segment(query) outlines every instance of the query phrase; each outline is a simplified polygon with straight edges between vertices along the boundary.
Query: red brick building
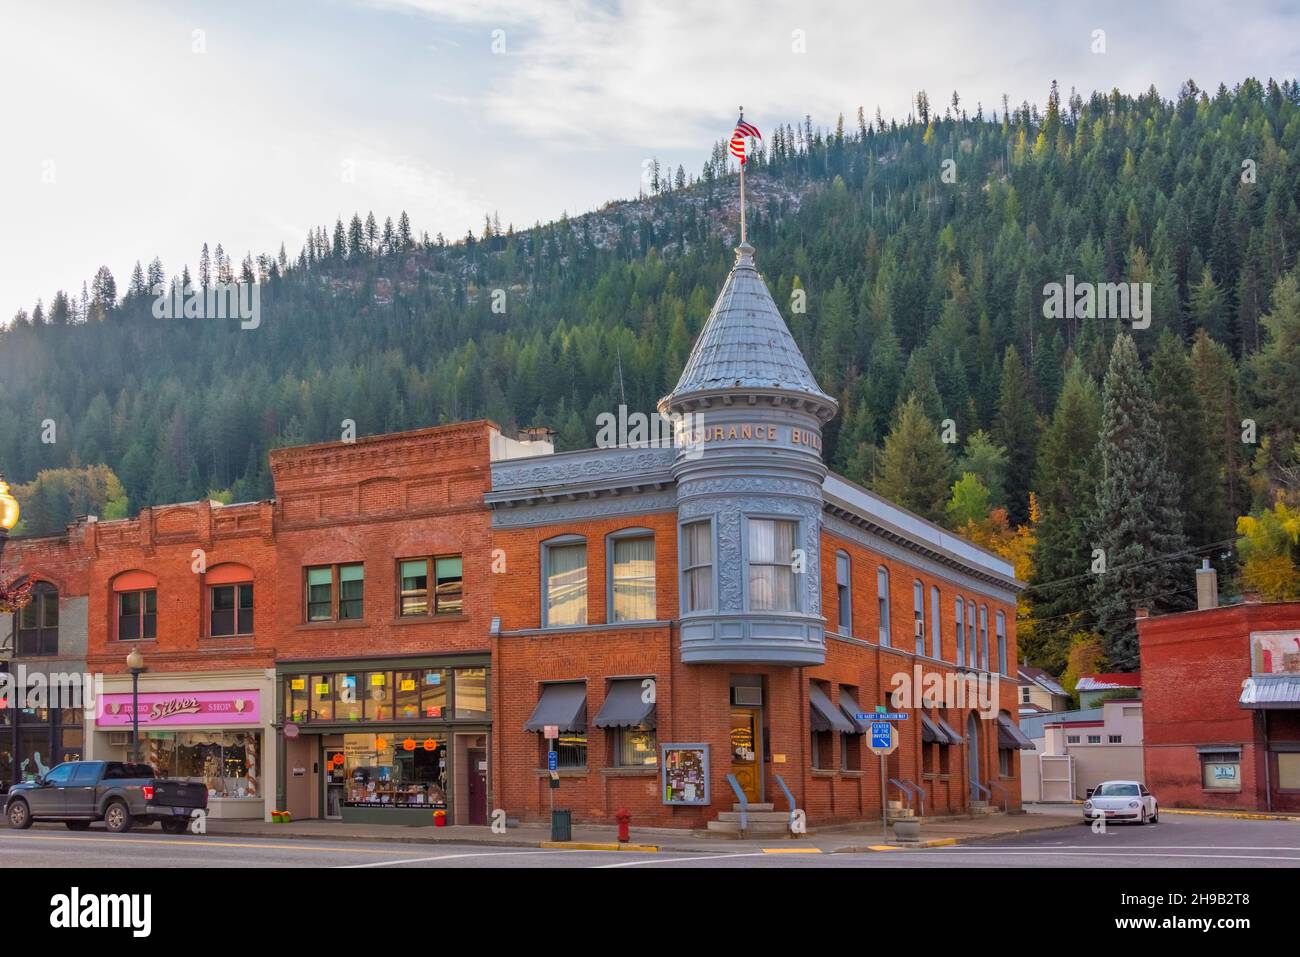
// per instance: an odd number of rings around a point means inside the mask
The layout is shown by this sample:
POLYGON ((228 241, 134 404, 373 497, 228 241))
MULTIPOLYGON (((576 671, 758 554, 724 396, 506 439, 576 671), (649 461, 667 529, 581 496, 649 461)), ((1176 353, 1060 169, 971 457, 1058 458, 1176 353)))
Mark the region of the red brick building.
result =
POLYGON ((1266 811, 1300 811, 1300 603, 1248 603, 1138 619, 1143 685, 1146 784, 1164 805, 1266 811))
MULTIPOLYGON (((275 501, 223 506, 205 502, 146 509, 135 519, 87 524, 79 572, 54 584, 86 598, 87 665, 108 675, 102 708, 86 719, 86 754, 125 757, 132 709, 125 655, 138 648, 147 661, 140 679, 141 755, 170 774, 205 778, 216 815, 261 816, 285 807, 297 816, 426 824, 437 809, 459 824, 484 824, 498 808, 513 818, 542 819, 553 796, 580 821, 609 821, 624 806, 638 823, 702 828, 739 803, 801 808, 810 824, 879 818, 883 800, 904 799, 931 815, 1019 804, 1019 748, 1028 745, 1016 726, 1015 578, 1009 563, 827 471, 821 457, 821 427, 837 410, 813 380, 744 244, 677 386, 659 405, 677 438, 663 446, 620 438, 613 446, 555 455, 547 442, 510 440, 493 423, 477 422, 271 452, 275 501), (884 773, 868 746, 869 712, 906 711, 884 773)), ((17 539, 5 557, 25 565, 42 541, 17 539)))

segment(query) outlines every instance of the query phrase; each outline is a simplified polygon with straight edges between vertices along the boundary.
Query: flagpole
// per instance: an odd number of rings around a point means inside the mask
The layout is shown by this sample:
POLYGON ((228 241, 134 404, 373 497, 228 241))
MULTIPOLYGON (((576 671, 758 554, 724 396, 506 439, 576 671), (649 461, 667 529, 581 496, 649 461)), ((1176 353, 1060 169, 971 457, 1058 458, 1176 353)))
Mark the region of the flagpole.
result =
MULTIPOLYGON (((740 242, 743 246, 746 242, 746 219, 745 206, 744 183, 745 181, 744 174, 746 162, 746 157, 742 156, 740 160, 739 187, 740 191, 739 195, 740 199, 740 242)), ((743 120, 743 105, 739 109, 741 120, 743 120)))

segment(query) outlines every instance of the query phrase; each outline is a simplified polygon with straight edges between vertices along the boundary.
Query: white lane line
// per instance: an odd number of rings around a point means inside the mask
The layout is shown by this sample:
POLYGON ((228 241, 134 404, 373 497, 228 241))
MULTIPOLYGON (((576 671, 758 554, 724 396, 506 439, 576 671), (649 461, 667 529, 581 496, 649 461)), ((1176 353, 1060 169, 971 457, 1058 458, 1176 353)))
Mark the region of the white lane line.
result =
POLYGON ((755 853, 732 853, 716 855, 695 855, 688 857, 669 859, 651 859, 631 861, 602 865, 596 865, 597 869, 628 867, 652 864, 665 864, 669 863, 754 857, 771 857, 761 851, 755 853))
POLYGON ((452 854, 415 858, 408 858, 349 865, 336 865, 341 869, 346 869, 382 867, 413 863, 420 863, 467 858, 475 858, 505 856, 525 854, 533 855, 548 854, 571 854, 584 852, 569 850, 561 850, 519 849, 512 851, 452 854))
MULTIPOLYGON (((1283 847, 1274 845, 1260 846, 1225 845, 1118 845, 1110 850, 1118 851, 1129 850, 1221 850, 1238 851, 1253 850, 1300 851, 1300 847, 1283 847)), ((1023 848, 968 846, 956 845, 939 849, 949 852, 961 851, 996 852, 1016 851, 1021 852, 1046 852, 1062 850, 1077 850, 1094 851, 1099 850, 1098 845, 1053 845, 1049 847, 1039 847, 1027 846, 1023 848)))
MULTIPOLYGON (((1136 858, 1184 858, 1210 861, 1227 860, 1292 861, 1300 861, 1300 857, 1292 857, 1268 855, 1247 855, 1180 853, 1123 853, 1116 851, 1092 850, 1094 851, 1076 851, 1072 853, 1060 855, 1065 858, 1078 857, 1100 857, 1121 859, 1136 858)), ((1025 852, 1009 850, 997 852, 1008 856, 1020 856, 1025 852)), ((1049 852, 1027 856, 1051 856, 1049 852)))

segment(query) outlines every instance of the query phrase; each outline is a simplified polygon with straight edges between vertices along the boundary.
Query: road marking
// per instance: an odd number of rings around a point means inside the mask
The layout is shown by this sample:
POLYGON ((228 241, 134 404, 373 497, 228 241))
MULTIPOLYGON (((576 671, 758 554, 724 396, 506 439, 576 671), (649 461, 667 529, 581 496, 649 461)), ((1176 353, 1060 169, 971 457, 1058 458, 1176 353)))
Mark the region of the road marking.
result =
POLYGON ((818 854, 822 853, 822 849, 813 847, 814 848, 762 848, 764 854, 818 854))
POLYGON ((761 851, 752 853, 732 853, 716 855, 701 855, 672 859, 656 859, 652 858, 644 860, 623 862, 603 865, 597 865, 597 869, 638 866, 648 864, 661 864, 683 862, 766 856, 761 851))
MULTIPOLYGON (((1300 847, 1282 847, 1275 845, 1260 846, 1218 845, 1117 845, 1112 850, 1225 850, 1238 851, 1253 850, 1300 851, 1300 847)), ((1099 849, 1096 845, 1053 845, 1049 848, 1028 846, 1022 848, 1012 847, 1007 848, 975 846, 953 846, 951 850, 962 851, 1002 852, 1008 850, 1014 850, 1018 852, 1045 852, 1059 850, 1078 850, 1095 851, 1099 849)))
POLYGON ((161 845, 180 848, 219 847, 249 849, 264 849, 365 854, 392 854, 391 848, 320 847, 300 845, 219 841, 196 838, 169 840, 157 838, 129 837, 73 837, 58 835, 23 835, 4 834, 5 839, 24 842, 53 841, 90 843, 144 844, 161 845))
POLYGON ((336 865, 341 869, 353 869, 390 866, 402 864, 430 862, 466 858, 474 858, 530 854, 534 855, 558 853, 562 854, 581 853, 569 850, 555 850, 519 849, 518 850, 475 853, 465 853, 433 856, 417 858, 409 858, 349 865, 336 865))

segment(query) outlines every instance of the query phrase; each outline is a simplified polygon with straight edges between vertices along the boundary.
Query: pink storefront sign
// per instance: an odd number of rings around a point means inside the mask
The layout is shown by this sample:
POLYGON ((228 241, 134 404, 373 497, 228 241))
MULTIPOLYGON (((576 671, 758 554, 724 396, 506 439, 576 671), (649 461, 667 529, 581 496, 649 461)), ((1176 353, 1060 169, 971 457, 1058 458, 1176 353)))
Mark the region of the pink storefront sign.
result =
MULTIPOLYGON (((139 726, 144 727, 157 727, 173 725, 207 726, 260 724, 260 692, 256 690, 236 690, 234 691, 142 693, 138 696, 139 726)), ((132 694, 106 694, 99 697, 96 718, 98 726, 132 726, 132 694)))

